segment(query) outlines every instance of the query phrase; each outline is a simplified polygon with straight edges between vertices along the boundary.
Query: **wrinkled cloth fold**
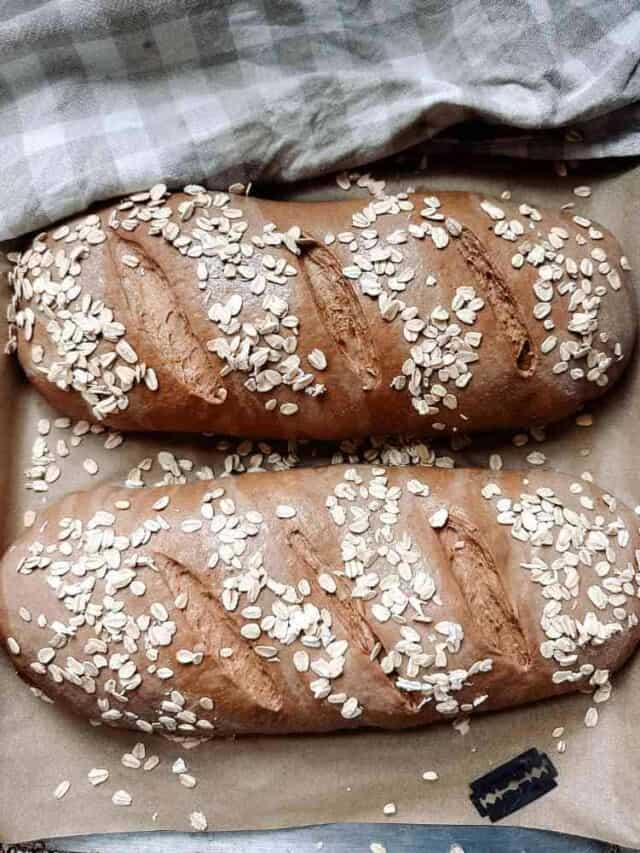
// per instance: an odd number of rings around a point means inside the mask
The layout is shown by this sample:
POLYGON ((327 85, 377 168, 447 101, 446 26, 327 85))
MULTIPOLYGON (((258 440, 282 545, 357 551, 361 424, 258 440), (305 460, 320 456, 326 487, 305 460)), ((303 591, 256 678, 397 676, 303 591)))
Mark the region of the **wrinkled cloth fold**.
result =
POLYGON ((631 0, 451 0, 277 0, 217 2, 210 0, 4 0, 0 5, 0 240, 14 237, 85 208, 94 201, 141 189, 163 179, 173 186, 195 181, 221 187, 233 181, 292 181, 370 162, 416 145, 449 147, 517 156, 573 159, 640 154, 640 3, 631 0), (490 132, 477 144, 456 138, 456 126, 471 119, 486 121, 490 132))

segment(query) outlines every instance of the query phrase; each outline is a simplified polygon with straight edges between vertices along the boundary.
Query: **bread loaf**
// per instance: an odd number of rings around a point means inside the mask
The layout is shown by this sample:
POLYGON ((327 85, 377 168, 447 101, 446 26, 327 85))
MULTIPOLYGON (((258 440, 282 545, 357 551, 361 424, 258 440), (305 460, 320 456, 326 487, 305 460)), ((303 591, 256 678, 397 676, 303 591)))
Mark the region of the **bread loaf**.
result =
POLYGON ((14 665, 36 692, 106 724, 187 737, 258 733, 318 732, 362 726, 397 728, 422 725, 468 713, 512 706, 575 690, 609 692, 609 673, 621 666, 638 643, 638 526, 632 512, 591 484, 544 472, 338 467, 243 475, 207 482, 133 490, 109 486, 71 495, 43 511, 32 528, 6 554, 0 568, 0 631, 14 665))
POLYGON ((13 256, 10 350, 15 348, 28 377, 60 412, 79 418, 99 419, 117 429, 219 432, 253 437, 338 439, 371 434, 467 432, 540 424, 563 418, 616 381, 632 351, 637 317, 626 260, 613 236, 584 218, 459 192, 313 203, 279 203, 190 187, 172 195, 161 185, 41 233, 22 254, 13 256))

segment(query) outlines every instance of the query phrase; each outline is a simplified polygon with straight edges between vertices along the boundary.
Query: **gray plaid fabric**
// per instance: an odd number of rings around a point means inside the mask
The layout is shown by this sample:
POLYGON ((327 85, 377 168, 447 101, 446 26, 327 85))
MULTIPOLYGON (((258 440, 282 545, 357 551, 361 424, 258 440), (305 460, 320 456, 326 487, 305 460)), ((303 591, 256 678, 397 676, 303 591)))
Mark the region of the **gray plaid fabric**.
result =
MULTIPOLYGON (((86 207, 90 202, 145 187, 162 178, 174 185, 203 180, 218 186, 237 180, 293 180, 367 162, 427 141, 464 120, 477 117, 493 125, 493 132, 477 144, 484 151, 532 156, 576 158, 640 153, 640 109, 635 105, 640 88, 640 5, 632 0, 317 0, 40 0, 0 0, 0 240, 15 236, 86 207), (521 136, 506 132, 508 127, 521 129, 521 136)), ((447 145, 466 143, 447 130, 447 145)))

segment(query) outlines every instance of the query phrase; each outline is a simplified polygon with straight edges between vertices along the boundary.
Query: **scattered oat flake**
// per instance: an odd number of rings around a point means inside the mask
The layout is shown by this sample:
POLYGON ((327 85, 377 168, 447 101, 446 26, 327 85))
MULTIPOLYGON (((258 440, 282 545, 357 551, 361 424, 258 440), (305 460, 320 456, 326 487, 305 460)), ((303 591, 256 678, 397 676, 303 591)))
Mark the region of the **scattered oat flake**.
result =
POLYGON ((389 802, 383 806, 383 813, 388 816, 394 816, 397 812, 397 808, 395 803, 389 802))
POLYGON ((459 845, 458 844, 454 844, 450 846, 450 848, 449 853, 465 853, 464 849, 459 845))
POLYGON ((599 716, 597 709, 595 707, 591 707, 586 711, 584 722, 586 727, 592 728, 596 726, 598 722, 599 716))
POLYGON ((327 360, 325 355, 322 351, 318 349, 313 349, 310 353, 308 357, 309 362, 314 368, 318 370, 322 370, 326 369, 327 365, 327 360))
POLYGON ((63 798, 69 790, 71 786, 70 780, 63 780, 58 784, 53 793, 54 797, 59 800, 63 798))
POLYGON ((193 788, 196 786, 197 782, 196 778, 190 774, 183 773, 179 775, 179 780, 182 785, 187 788, 193 788))
POLYGON ((533 451, 528 454, 526 458, 530 465, 543 465, 546 463, 547 459, 546 455, 539 451, 533 451))
POLYGON ((276 508, 276 513, 277 517, 283 519, 287 519, 295 517, 296 513, 296 509, 294 507, 287 505, 278 505, 276 508))
POLYGON ((318 582, 321 588, 325 591, 331 594, 336 593, 337 587, 336 582, 332 575, 325 573, 321 573, 318 577, 318 582))
POLYGON ((36 517, 36 513, 32 510, 28 510, 24 512, 23 520, 24 528, 28 528, 32 526, 34 522, 36 517))
POLYGON ((152 755, 144 761, 143 769, 146 771, 150 771, 157 767, 160 762, 160 758, 156 755, 152 755))
POLYGON ((86 472, 92 476, 98 473, 99 468, 98 464, 95 459, 90 458, 86 458, 83 463, 83 467, 86 472))
POLYGON ((371 842, 369 850, 370 848, 371 853, 387 853, 386 847, 378 842, 371 842))
POLYGON ((574 188, 573 193, 578 197, 583 198, 587 198, 591 196, 592 190, 590 186, 586 185, 581 185, 574 188))
POLYGON ((51 484, 55 482, 59 477, 61 472, 59 466, 54 463, 50 463, 47 468, 45 475, 45 481, 47 484, 51 484))
POLYGON ((501 490, 499 486, 495 483, 489 482, 482 487, 481 493, 484 498, 488 500, 497 495, 501 495, 501 490))
POLYGON ((435 511, 429 518, 429 523, 433 529, 443 528, 446 524, 448 519, 448 510, 444 507, 435 511))
POLYGON ((92 768, 88 773, 88 780, 93 786, 97 786, 105 782, 109 777, 109 772, 107 769, 99 768, 92 768))
POLYGON ((113 804, 117 806, 129 806, 132 802, 132 798, 130 794, 125 790, 120 789, 113 794, 112 799, 113 804))
POLYGON ((436 781, 440 778, 436 771, 426 771, 422 773, 422 779, 426 781, 436 781))
POLYGON ((138 741, 134 746, 131 752, 137 758, 141 760, 145 758, 146 753, 146 749, 144 743, 138 741))
POLYGON ((208 827, 206 816, 200 811, 195 811, 191 813, 189 818, 191 827, 196 831, 206 831, 208 827))
POLYGON ((123 443, 124 439, 121 433, 114 432, 110 432, 107 437, 104 443, 104 447, 108 450, 112 450, 117 448, 123 443))
POLYGON ((501 455, 496 453, 490 454, 489 466, 492 471, 500 471, 503 466, 503 461, 501 455))
POLYGON ((286 402, 280 405, 280 413, 286 416, 292 416, 298 412, 298 405, 290 402, 286 402))

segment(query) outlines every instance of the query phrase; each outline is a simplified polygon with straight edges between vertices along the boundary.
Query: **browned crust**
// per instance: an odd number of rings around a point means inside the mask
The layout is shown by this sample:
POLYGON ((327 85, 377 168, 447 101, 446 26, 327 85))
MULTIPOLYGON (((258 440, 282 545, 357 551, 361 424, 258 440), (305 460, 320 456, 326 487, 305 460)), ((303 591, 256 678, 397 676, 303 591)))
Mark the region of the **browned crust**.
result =
MULTIPOLYGON (((301 224, 308 239, 299 256, 286 256, 298 273, 274 291, 288 299, 290 312, 300 319, 297 351, 306 370, 306 357, 315 347, 327 354, 328 368, 315 376, 328 390, 318 398, 280 388, 273 392, 279 403, 296 400, 300 409, 293 418, 264 408, 268 395, 248 391, 244 386, 247 374, 232 372, 220 380, 221 359, 206 350, 206 343, 217 334, 195 279, 195 260, 180 254, 160 237, 148 236, 144 222, 125 239, 134 241, 146 273, 115 268, 111 257, 118 254, 119 237, 107 225, 113 204, 98 211, 108 236, 107 244, 92 248, 79 276, 84 291, 112 306, 117 317, 144 316, 148 322, 130 326, 131 341, 157 371, 160 387, 155 393, 137 385, 129 394, 129 408, 108 416, 107 423, 118 429, 176 431, 215 431, 252 437, 339 439, 350 436, 391 433, 435 434, 491 430, 551 422, 566 416, 616 383, 632 353, 636 332, 636 309, 630 274, 617 265, 623 250, 606 230, 596 245, 605 250, 620 276, 621 290, 608 293, 600 310, 600 329, 620 343, 621 355, 610 364, 607 387, 551 372, 556 358, 539 354, 548 333, 532 315, 537 271, 531 265, 515 271, 510 261, 518 245, 490 234, 492 223, 480 207, 483 196, 465 193, 439 192, 443 210, 461 222, 464 230, 445 250, 437 250, 430 239, 413 240, 401 246, 405 266, 415 269, 414 283, 400 296, 426 317, 436 304, 448 305, 457 287, 472 284, 488 303, 472 327, 484 335, 478 365, 454 412, 442 407, 437 416, 421 416, 413 409, 408 393, 393 390, 389 383, 399 374, 410 349, 399 322, 382 320, 377 302, 340 276, 340 266, 351 263, 351 253, 338 241, 328 249, 322 246, 325 235, 350 229, 351 215, 363 207, 363 200, 311 203, 283 203, 242 197, 233 199, 233 205, 243 210, 251 234, 272 221, 283 231, 293 224, 301 224), (228 395, 222 406, 212 402, 222 382, 228 395), (142 282, 147 274, 159 288, 157 296, 142 282), (424 287, 426 277, 433 274, 438 279, 436 287, 424 287)), ((92 415, 78 393, 63 391, 48 382, 31 358, 31 346, 20 336, 18 354, 27 375, 56 408, 78 418, 92 415)), ((383 237, 411 222, 421 223, 422 194, 413 196, 414 211, 379 217, 376 226, 383 237)), ((543 219, 531 233, 532 238, 554 226, 566 228, 571 248, 581 230, 568 215, 542 209, 543 219)), ((252 296, 246 284, 215 281, 216 298, 227 299, 235 292, 243 292, 248 316, 261 316, 261 297, 252 296)), ((33 342, 45 348, 45 364, 53 357, 43 321, 35 325, 33 342)), ((566 299, 553 307, 557 329, 567 329, 566 299)), ((500 201, 507 218, 519 216, 516 203, 500 201)), ((175 207, 186 197, 177 193, 168 200, 175 207)))
MULTIPOLYGON (((63 620, 69 616, 47 586, 41 571, 16 575, 16 567, 32 542, 54 543, 59 519, 80 516, 87 520, 125 494, 133 507, 121 516, 121 532, 132 531, 154 513, 151 506, 161 492, 172 498, 164 515, 172 529, 156 534, 149 548, 154 552, 161 572, 144 571, 147 592, 142 597, 126 596, 131 614, 147 613, 152 602, 164 604, 176 622, 178 634, 173 649, 161 651, 158 665, 175 664, 175 648, 203 648, 206 652, 202 665, 181 667, 168 685, 146 677, 126 705, 134 714, 147 715, 173 688, 181 691, 191 709, 202 695, 212 696, 216 708, 209 716, 216 734, 310 732, 365 725, 397 729, 441 720, 432 703, 420 707, 399 692, 368 652, 376 641, 388 651, 399 638, 395 622, 375 623, 367 602, 347 601, 348 587, 339 580, 337 594, 322 595, 317 582, 319 569, 340 566, 340 536, 325 510, 325 498, 343 478, 345 468, 339 467, 242 476, 219 481, 240 511, 259 508, 267 522, 263 538, 264 562, 279 581, 296 586, 304 577, 313 585, 312 600, 334 614, 336 637, 350 640, 346 670, 335 686, 356 696, 365 708, 361 718, 345 721, 333 705, 313 699, 308 685, 314 674, 295 670, 291 658, 300 643, 281 649, 279 662, 261 662, 239 637, 238 613, 223 614, 213 597, 219 595, 225 571, 205 568, 213 544, 210 535, 182 533, 181 522, 197 513, 203 493, 217 484, 205 483, 132 491, 105 486, 88 493, 73 494, 43 511, 33 527, 6 554, 0 568, 0 636, 16 638, 22 653, 10 656, 20 675, 79 713, 96 717, 95 698, 67 685, 59 685, 34 673, 28 666, 51 633, 19 618, 19 606, 63 620), (295 523, 274 518, 273 507, 287 501, 298 508, 295 523), (231 637, 240 657, 231 666, 215 653, 231 637), (180 591, 190 592, 187 612, 175 610, 173 601, 180 591), (297 537, 296 528, 304 530, 304 540, 297 537)), ((451 659, 450 666, 467 668, 475 661, 492 658, 493 670, 470 679, 460 696, 462 702, 487 694, 480 711, 512 706, 588 687, 587 683, 552 683, 551 677, 558 665, 540 656, 542 596, 538 585, 531 583, 521 564, 530 561, 534 553, 543 556, 555 553, 554 549, 536 549, 511 537, 509 528, 496 523, 493 503, 479 496, 486 482, 498 482, 504 495, 517 500, 521 492, 549 486, 571 506, 570 479, 550 472, 498 472, 395 469, 388 472, 389 485, 404 488, 400 533, 408 532, 435 577, 441 602, 432 601, 424 610, 435 622, 446 617, 463 625, 465 636, 459 653, 451 659), (432 496, 452 508, 451 525, 442 532, 427 523, 429 503, 408 494, 407 482, 415 476, 430 486, 432 496), (452 562, 451 550, 461 537, 465 543, 452 562)), ((639 631, 637 626, 581 653, 580 660, 613 672, 622 665, 638 644, 639 631)), ((611 519, 622 517, 631 539, 620 555, 620 565, 632 560, 640 543, 632 511, 619 505, 611 519)), ((63 654, 82 658, 82 647, 91 633, 83 629, 70 639, 63 654)), ((589 607, 586 578, 573 611, 577 616, 589 607)), ((584 492, 600 504, 601 490, 584 483, 584 492)), ((627 613, 640 615, 640 599, 629 597, 627 613)), ((430 624, 412 623, 423 637, 434 630, 430 624)), ((273 599, 266 591, 260 603, 268 613, 273 599)), ((148 662, 141 653, 133 656, 141 672, 148 662)), ((360 465, 359 474, 369 479, 372 469, 360 465)))

